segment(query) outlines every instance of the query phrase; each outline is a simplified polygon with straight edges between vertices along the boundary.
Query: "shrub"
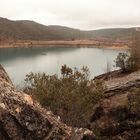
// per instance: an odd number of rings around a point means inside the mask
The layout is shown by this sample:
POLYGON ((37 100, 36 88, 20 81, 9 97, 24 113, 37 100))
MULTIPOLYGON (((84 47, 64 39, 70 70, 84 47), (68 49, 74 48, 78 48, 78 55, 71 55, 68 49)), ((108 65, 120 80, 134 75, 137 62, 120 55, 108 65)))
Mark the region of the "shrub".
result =
POLYGON ((119 53, 115 61, 116 65, 116 67, 119 67, 122 71, 123 72, 127 72, 128 70, 127 66, 129 66, 127 64, 129 57, 127 53, 119 53))
POLYGON ((115 61, 116 63, 116 67, 119 67, 122 71, 123 72, 129 72, 138 71, 136 70, 140 69, 140 39, 139 34, 136 34, 132 42, 132 44, 130 48, 129 54, 127 53, 119 53, 115 61))
POLYGON ((93 106, 103 98, 104 92, 104 87, 105 89, 103 82, 98 80, 94 81, 89 79, 89 70, 87 67, 83 67, 81 70, 77 70, 76 68, 73 70, 65 65, 61 67, 61 77, 59 78, 55 75, 49 76, 51 75, 46 75, 45 73, 41 74, 40 73, 36 74, 31 73, 27 75, 25 81, 26 81, 28 86, 25 88, 25 92, 29 93, 45 107, 50 108, 55 114, 60 116, 62 120, 63 121, 69 125, 80 127, 85 127, 92 113, 93 106))
POLYGON ((138 114, 140 111, 140 89, 136 88, 135 88, 128 97, 128 107, 131 112, 131 113, 136 114, 138 114))

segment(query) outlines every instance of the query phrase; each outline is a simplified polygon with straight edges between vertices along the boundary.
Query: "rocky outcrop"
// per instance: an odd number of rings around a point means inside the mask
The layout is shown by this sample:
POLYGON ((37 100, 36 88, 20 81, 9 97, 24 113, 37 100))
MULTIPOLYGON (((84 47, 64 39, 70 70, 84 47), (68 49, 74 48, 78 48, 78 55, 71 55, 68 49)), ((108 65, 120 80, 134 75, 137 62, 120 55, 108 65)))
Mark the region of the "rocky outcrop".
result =
MULTIPOLYGON (((138 107, 136 107, 136 111, 133 111, 129 106, 128 102, 133 99, 132 92, 132 90, 136 88, 140 89, 140 71, 129 74, 127 74, 120 76, 115 75, 115 78, 111 76, 108 75, 109 78, 106 79, 105 75, 98 77, 98 79, 102 79, 105 80, 105 84, 107 88, 105 92, 105 98, 98 104, 94 107, 93 114, 90 121, 90 129, 94 131, 99 138, 99 139, 104 140, 139 140, 140 138, 140 115, 138 107)), ((139 102, 139 108, 140 106, 140 100, 139 102)), ((140 99, 140 94, 139 97, 140 99)))
POLYGON ((77 129, 79 128, 73 128, 68 126, 61 122, 60 118, 56 116, 49 110, 43 108, 35 101, 28 95, 21 91, 16 90, 7 74, 4 69, 0 65, 0 140, 94 140, 95 138, 93 132, 97 133, 96 134, 96 138, 100 140, 140 140, 140 112, 139 114, 140 108, 137 112, 132 110, 127 107, 128 100, 130 100, 133 98, 131 92, 133 88, 140 88, 140 71, 136 72, 130 74, 122 75, 117 71, 115 73, 111 73, 107 75, 103 75, 96 78, 101 79, 105 81, 105 86, 107 87, 105 93, 105 98, 93 108, 93 114, 91 118, 89 126, 88 126, 90 130, 83 128, 77 129))
POLYGON ((21 91, 16 90, 12 83, 10 79, 3 68, 0 65, 0 140, 94 140, 94 136, 92 132, 87 129, 81 128, 82 129, 74 128, 70 127, 61 122, 59 117, 55 116, 54 116, 52 112, 41 107, 37 102, 33 101, 31 97, 21 91))

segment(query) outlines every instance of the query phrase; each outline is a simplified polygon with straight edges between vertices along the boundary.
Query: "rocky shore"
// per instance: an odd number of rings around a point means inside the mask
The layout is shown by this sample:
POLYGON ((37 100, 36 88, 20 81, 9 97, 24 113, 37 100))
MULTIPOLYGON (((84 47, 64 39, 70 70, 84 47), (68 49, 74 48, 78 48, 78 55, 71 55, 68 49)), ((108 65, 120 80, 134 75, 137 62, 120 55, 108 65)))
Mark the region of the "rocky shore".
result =
MULTIPOLYGON (((140 89, 140 76, 140 71, 135 72, 126 74, 120 73, 120 71, 116 71, 114 72, 110 72, 106 74, 101 75, 95 78, 96 79, 101 80, 101 79, 105 81, 105 86, 107 87, 105 93, 105 97, 100 103, 95 106, 93 110, 93 114, 90 121, 90 129, 94 131, 100 138, 100 140, 139 140, 140 138, 140 115, 139 110, 140 104, 140 100, 138 106, 135 106, 135 110, 130 108, 128 102, 132 100, 134 100, 133 94, 133 90, 135 89, 140 89)), ((138 91, 139 99, 140 97, 140 90, 138 91)), ((132 105, 136 104, 136 102, 132 102, 135 103, 132 105)))
POLYGON ((41 107, 41 106, 28 95, 20 91, 16 90, 7 74, 4 69, 0 65, 0 140, 12 140, 10 139, 17 140, 140 140, 140 115, 139 110, 140 112, 139 106, 135 111, 128 107, 128 101, 133 99, 132 90, 136 88, 140 90, 140 71, 135 72, 126 74, 121 74, 120 71, 113 72, 102 75, 95 78, 96 79, 104 80, 106 88, 105 92, 105 96, 101 102, 97 104, 93 107, 93 113, 88 123, 88 129, 84 128, 75 128, 68 126, 61 122, 61 119, 57 116, 56 116, 50 111, 41 107))
POLYGON ((34 102, 30 96, 26 94, 21 91, 16 90, 7 74, 4 69, 0 65, 0 140, 94 140, 94 136, 93 132, 87 129, 81 128, 82 129, 74 128, 70 127, 62 123, 59 117, 55 116, 54 116, 52 112, 43 108, 39 105, 39 103, 34 102))

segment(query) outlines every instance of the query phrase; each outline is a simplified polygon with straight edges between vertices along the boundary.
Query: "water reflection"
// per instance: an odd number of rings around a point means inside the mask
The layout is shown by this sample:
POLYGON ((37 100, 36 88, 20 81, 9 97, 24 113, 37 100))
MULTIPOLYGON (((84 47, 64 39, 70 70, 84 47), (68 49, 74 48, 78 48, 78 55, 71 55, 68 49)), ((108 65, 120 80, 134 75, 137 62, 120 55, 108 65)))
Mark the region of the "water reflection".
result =
POLYGON ((120 50, 103 49, 95 48, 65 48, 61 47, 45 48, 41 47, 43 48, 16 48, 4 49, 0 49, 0 64, 2 64, 10 76, 15 85, 19 84, 22 85, 23 80, 25 77, 25 75, 31 72, 45 72, 49 74, 56 74, 60 75, 60 71, 59 70, 61 66, 61 65, 66 64, 72 68, 76 67, 80 68, 83 66, 88 66, 90 70, 91 74, 91 77, 93 77, 100 74, 105 72, 106 71, 107 63, 110 63, 112 71, 114 69, 113 64, 114 66, 114 61, 117 55, 120 51, 120 50))

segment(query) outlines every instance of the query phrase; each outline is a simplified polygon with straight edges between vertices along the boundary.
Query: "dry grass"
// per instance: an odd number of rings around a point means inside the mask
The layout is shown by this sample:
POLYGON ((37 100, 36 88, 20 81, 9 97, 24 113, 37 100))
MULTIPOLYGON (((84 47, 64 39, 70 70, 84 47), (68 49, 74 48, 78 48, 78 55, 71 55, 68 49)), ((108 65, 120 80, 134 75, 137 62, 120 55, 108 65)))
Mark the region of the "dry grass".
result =
POLYGON ((10 41, 0 42, 0 48, 5 48, 22 47, 42 47, 42 46, 46 47, 50 47, 54 46, 54 45, 59 47, 60 45, 66 47, 70 47, 68 46, 75 47, 87 47, 85 48, 89 47, 93 48, 96 47, 103 48, 120 49, 128 49, 128 46, 125 44, 113 42, 107 42, 95 40, 72 40, 74 41, 70 40, 60 40, 46 41, 42 41, 26 40, 27 41, 21 40, 17 40, 19 41, 10 41))

